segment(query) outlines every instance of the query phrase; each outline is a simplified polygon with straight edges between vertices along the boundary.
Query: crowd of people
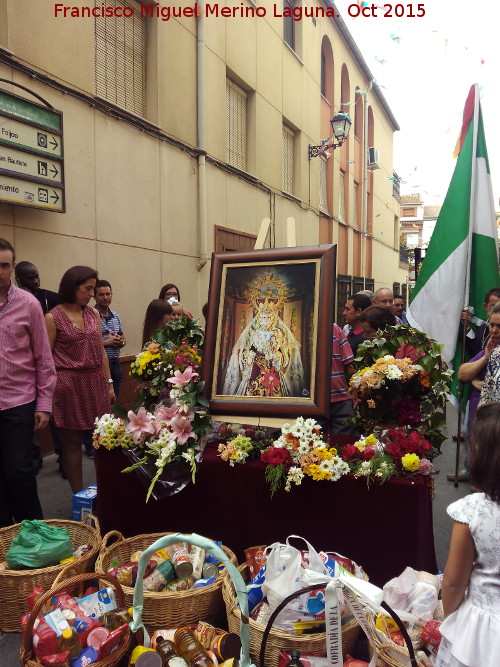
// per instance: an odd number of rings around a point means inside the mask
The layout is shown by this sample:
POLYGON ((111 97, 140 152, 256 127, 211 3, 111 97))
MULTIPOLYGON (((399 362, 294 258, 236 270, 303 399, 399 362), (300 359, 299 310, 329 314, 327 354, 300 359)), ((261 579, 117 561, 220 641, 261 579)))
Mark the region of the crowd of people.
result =
MULTIPOLYGON (((37 433, 46 426, 50 427, 61 473, 68 481, 73 493, 82 490, 82 443, 91 457, 93 452, 91 439, 95 419, 111 411, 119 395, 122 376, 120 354, 126 342, 120 315, 111 309, 112 287, 108 281, 99 279, 97 271, 87 266, 73 266, 63 274, 57 293, 40 287, 40 274, 33 262, 23 261, 16 264, 14 247, 6 239, 0 239, 0 391, 0 528, 28 519, 41 519, 42 511, 37 493, 36 474, 43 463, 37 433)), ((170 283, 162 287, 159 298, 152 301, 147 308, 143 330, 145 341, 170 318, 182 318, 184 312, 178 287, 170 283)))

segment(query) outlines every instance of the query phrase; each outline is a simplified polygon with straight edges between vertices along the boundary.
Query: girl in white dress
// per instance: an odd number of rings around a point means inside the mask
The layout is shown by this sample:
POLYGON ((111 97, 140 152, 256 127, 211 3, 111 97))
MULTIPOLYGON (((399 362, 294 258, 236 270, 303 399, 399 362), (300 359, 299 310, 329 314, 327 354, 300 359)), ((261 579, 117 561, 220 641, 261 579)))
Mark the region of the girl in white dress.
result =
POLYGON ((493 403, 479 407, 471 433, 472 455, 469 472, 473 485, 481 491, 468 496, 450 505, 447 510, 454 522, 448 559, 444 573, 442 593, 445 619, 441 626, 442 639, 435 667, 498 667, 500 663, 500 403, 493 403))

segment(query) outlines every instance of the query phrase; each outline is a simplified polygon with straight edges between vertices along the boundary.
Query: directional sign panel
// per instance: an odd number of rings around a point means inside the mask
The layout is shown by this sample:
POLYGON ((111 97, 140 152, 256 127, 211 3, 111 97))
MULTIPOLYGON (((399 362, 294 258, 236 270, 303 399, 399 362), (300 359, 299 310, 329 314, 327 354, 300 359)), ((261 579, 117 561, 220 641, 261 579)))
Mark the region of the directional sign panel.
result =
POLYGON ((59 212, 65 211, 62 112, 54 109, 34 92, 31 93, 45 104, 39 104, 4 90, 0 89, 0 202, 59 212))
POLYGON ((50 211, 61 212, 65 211, 64 202, 64 192, 62 188, 44 184, 31 182, 23 179, 10 177, 0 173, 0 201, 12 204, 23 205, 50 211))
POLYGON ((0 141, 13 146, 33 150, 46 155, 62 157, 62 143, 61 136, 55 133, 30 125, 18 121, 0 114, 0 141))
POLYGON ((46 181, 52 181, 56 184, 62 184, 62 164, 56 160, 40 155, 36 155, 19 150, 0 145, 0 173, 10 172, 5 175, 15 176, 19 175, 33 177, 36 179, 42 179, 46 181))

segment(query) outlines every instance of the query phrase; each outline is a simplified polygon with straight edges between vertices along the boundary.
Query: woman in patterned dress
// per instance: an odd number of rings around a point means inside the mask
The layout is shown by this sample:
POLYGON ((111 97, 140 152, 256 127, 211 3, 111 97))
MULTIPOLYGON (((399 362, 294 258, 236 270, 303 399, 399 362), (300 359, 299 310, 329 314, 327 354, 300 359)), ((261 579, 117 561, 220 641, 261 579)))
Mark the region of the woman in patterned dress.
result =
POLYGON ((86 266, 76 266, 67 270, 63 276, 59 288, 60 304, 51 310, 45 317, 57 373, 57 381, 53 403, 53 417, 55 426, 62 429, 63 452, 62 456, 64 470, 74 494, 83 488, 82 473, 82 431, 93 429, 95 419, 109 412, 115 400, 107 356, 103 346, 99 313, 87 304, 94 295, 98 272, 86 266))

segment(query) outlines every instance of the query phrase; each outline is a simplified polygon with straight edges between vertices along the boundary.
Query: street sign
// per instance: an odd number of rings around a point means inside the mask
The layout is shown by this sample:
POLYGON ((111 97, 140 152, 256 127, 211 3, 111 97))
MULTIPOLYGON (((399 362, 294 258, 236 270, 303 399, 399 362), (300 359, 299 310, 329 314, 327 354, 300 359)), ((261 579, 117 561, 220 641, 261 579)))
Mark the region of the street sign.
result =
POLYGON ((5 172, 9 171, 11 176, 32 177, 46 181, 52 181, 56 184, 62 184, 62 165, 59 161, 50 159, 45 156, 40 155, 36 155, 19 150, 0 145, 0 168, 5 172))
POLYGON ((10 177, 0 173, 0 201, 7 203, 27 206, 55 212, 62 212, 65 210, 64 201, 64 190, 59 187, 51 186, 44 184, 31 182, 23 179, 10 177))
POLYGON ((0 89, 0 202, 20 205, 58 212, 65 212, 62 112, 33 102, 9 92, 0 89))
POLYGON ((62 141, 61 136, 43 129, 20 122, 8 117, 2 116, 0 111, 0 141, 5 144, 36 151, 45 155, 58 156, 62 156, 62 141))

